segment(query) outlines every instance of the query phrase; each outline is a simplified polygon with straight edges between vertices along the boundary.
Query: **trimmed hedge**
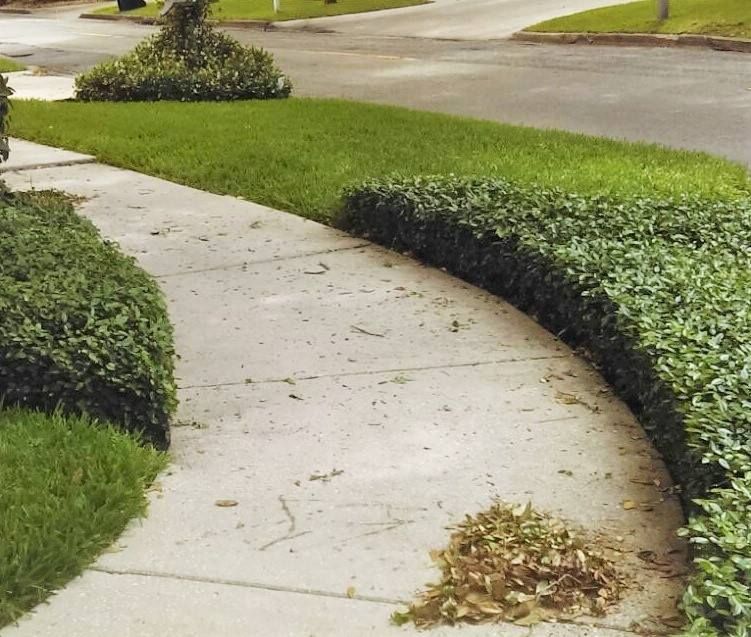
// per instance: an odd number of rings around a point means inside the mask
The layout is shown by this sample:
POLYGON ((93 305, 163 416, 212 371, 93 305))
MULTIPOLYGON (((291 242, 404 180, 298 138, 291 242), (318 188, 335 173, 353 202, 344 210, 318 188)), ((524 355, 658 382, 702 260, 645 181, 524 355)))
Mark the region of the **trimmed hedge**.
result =
POLYGON ((172 333, 163 296, 155 282, 112 244, 102 241, 93 225, 76 214, 69 200, 56 193, 12 194, 0 194, 0 398, 9 403, 51 411, 59 405, 66 411, 87 414, 116 424, 129 431, 140 432, 148 440, 163 448, 169 445, 169 418, 177 403, 173 376, 174 354, 172 333))
POLYGON ((209 5, 208 0, 196 0, 188 5, 176 5, 166 19, 166 23, 159 32, 137 45, 133 51, 114 61, 102 63, 76 78, 76 96, 83 101, 148 101, 165 100, 200 101, 285 98, 289 96, 292 87, 290 82, 275 65, 271 54, 259 48, 244 46, 226 34, 215 31, 206 21, 209 5))
POLYGON ((718 202, 687 198, 671 202, 640 198, 621 200, 513 185, 502 181, 427 177, 368 182, 347 192, 342 224, 350 231, 416 255, 512 301, 574 345, 584 345, 613 386, 635 411, 681 485, 690 521, 683 531, 693 547, 695 571, 683 599, 688 636, 748 636, 751 620, 751 200, 718 202))

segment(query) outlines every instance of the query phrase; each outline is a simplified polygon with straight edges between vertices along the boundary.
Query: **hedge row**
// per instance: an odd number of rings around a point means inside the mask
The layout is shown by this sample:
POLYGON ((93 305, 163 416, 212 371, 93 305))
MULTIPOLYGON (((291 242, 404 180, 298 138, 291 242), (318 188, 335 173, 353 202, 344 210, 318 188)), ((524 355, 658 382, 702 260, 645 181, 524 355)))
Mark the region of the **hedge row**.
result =
POLYGON ((68 412, 83 412, 141 434, 162 448, 169 444, 169 417, 177 403, 173 375, 173 339, 164 299, 156 283, 129 258, 121 254, 114 245, 102 241, 93 225, 76 214, 69 200, 56 193, 13 194, 6 192, 0 194, 0 398, 6 403, 51 410, 59 405, 68 412))
POLYGON ((645 198, 626 200, 579 196, 552 190, 516 186, 502 181, 449 178, 416 178, 369 182, 347 193, 342 223, 349 230, 400 250, 407 250, 509 300, 576 345, 584 345, 618 392, 633 408, 680 483, 690 519, 684 531, 693 546, 695 570, 683 599, 688 636, 749 635, 751 616, 751 200, 724 202, 694 200, 660 201, 645 198))

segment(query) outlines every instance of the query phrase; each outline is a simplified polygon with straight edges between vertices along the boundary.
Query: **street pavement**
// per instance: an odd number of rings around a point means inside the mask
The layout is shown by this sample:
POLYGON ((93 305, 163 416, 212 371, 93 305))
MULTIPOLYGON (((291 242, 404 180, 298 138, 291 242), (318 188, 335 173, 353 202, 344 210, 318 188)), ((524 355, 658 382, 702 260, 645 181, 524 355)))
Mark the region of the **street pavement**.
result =
MULTIPOLYGON (((452 41, 435 39, 289 31, 233 30, 231 34, 241 40, 268 48, 294 83, 297 96, 335 97, 391 104, 545 128, 554 128, 719 154, 751 166, 751 55, 704 50, 540 45, 501 40, 452 41)), ((122 54, 154 30, 148 26, 77 19, 81 9, 67 9, 53 14, 29 16, 0 15, 0 52, 56 72, 74 74, 107 57, 122 54)))

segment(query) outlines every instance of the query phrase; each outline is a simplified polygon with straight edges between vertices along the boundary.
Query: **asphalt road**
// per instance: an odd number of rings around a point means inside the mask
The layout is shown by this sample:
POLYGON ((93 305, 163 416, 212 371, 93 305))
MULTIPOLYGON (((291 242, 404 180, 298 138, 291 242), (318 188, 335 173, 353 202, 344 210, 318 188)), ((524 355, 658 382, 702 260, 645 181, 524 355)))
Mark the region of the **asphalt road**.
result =
MULTIPOLYGON (((422 38, 285 31, 231 30, 234 37, 269 49, 292 79, 298 96, 325 96, 386 103, 520 124, 644 141, 719 154, 751 166, 751 55, 703 50, 537 45, 501 40, 454 41, 422 38)), ((131 24, 78 20, 70 9, 53 15, 0 16, 0 53, 59 72, 75 73, 109 56, 123 53, 150 32, 152 28, 131 24)))

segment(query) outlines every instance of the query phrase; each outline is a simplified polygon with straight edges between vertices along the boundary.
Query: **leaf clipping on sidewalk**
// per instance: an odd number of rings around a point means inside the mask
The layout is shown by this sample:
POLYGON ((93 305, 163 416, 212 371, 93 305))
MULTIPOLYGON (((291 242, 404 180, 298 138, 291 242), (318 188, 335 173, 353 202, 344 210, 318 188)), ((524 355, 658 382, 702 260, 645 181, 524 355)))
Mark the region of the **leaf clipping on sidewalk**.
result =
POLYGON ((239 504, 237 500, 229 499, 219 499, 214 502, 215 506, 222 508, 228 508, 237 506, 239 504))
POLYGON ((527 626, 551 617, 569 617, 585 613, 601 615, 618 600, 623 581, 596 541, 570 529, 560 520, 534 510, 531 505, 521 506, 498 502, 488 510, 467 518, 453 530, 447 549, 431 552, 431 556, 442 573, 441 581, 430 585, 407 610, 397 611, 391 618, 398 625, 410 621, 420 627, 461 622, 479 623, 503 620, 527 626))

